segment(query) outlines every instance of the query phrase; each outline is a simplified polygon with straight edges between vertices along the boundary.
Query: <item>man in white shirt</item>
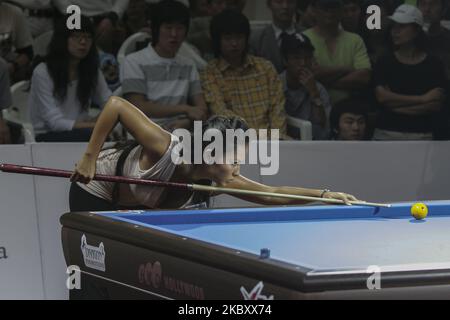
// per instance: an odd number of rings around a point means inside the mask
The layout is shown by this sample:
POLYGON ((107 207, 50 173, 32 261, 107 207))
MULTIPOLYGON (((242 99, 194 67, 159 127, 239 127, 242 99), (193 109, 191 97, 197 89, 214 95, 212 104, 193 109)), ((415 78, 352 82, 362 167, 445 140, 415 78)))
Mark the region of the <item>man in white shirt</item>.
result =
POLYGON ((179 50, 186 37, 189 26, 190 13, 187 7, 178 1, 164 0, 154 6, 154 17, 152 21, 152 42, 147 48, 127 56, 121 70, 122 80, 122 91, 126 99, 143 111, 146 115, 159 124, 169 130, 180 128, 192 128, 193 121, 206 119, 207 109, 203 96, 198 72, 193 62, 179 54, 179 50))
POLYGON ((58 15, 58 9, 61 13, 65 13, 67 8, 71 4, 70 0, 66 0, 57 2, 54 0, 12 0, 11 3, 17 4, 23 11, 26 17, 28 27, 30 31, 33 38, 35 38, 44 33, 53 30, 54 24, 54 20, 58 15))
POLYGON ((30 63, 33 57, 32 38, 27 25, 25 17, 20 9, 13 5, 6 3, 0 1, 0 56, 7 61, 10 79, 13 83, 25 79, 26 68, 30 63))

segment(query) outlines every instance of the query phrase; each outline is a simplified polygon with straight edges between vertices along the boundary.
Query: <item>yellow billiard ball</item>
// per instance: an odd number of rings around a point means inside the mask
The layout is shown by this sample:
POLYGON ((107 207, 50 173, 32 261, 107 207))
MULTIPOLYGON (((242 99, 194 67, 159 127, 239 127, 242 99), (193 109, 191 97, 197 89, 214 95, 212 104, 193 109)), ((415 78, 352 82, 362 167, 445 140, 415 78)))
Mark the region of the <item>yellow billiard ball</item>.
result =
POLYGON ((428 208, 425 204, 421 203, 417 203, 412 206, 411 211, 412 216, 417 220, 424 220, 428 215, 428 208))

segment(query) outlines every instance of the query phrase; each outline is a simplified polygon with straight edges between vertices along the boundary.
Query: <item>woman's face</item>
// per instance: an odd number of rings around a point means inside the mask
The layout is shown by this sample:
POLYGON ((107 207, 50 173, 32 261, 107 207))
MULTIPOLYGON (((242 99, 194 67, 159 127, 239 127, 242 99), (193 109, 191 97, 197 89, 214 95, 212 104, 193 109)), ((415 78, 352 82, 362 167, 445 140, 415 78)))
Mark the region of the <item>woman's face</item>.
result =
POLYGON ((225 156, 223 162, 226 164, 219 164, 207 165, 207 170, 211 180, 215 182, 219 185, 226 185, 232 182, 236 177, 240 176, 240 165, 244 162, 246 157, 247 147, 245 146, 238 146, 235 154, 229 154, 225 156), (226 156, 228 156, 229 160, 225 160, 228 158, 226 156))
POLYGON ((74 32, 69 36, 68 43, 68 49, 69 53, 73 58, 81 60, 85 58, 89 53, 91 49, 93 41, 92 36, 88 33, 78 32, 74 32))
POLYGON ((391 33, 393 44, 396 46, 402 46, 407 45, 413 43, 416 38, 418 34, 417 25, 412 23, 408 24, 403 24, 395 23, 392 28, 391 33))

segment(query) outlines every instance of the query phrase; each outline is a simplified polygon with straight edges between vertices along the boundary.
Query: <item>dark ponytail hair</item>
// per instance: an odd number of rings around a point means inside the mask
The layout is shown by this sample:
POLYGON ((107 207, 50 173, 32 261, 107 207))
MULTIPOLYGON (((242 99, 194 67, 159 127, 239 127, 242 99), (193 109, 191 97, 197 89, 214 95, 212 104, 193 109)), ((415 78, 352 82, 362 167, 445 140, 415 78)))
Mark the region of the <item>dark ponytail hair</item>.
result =
MULTIPOLYGON (((249 128, 246 122, 242 118, 235 116, 231 117, 221 116, 214 116, 202 124, 202 133, 212 129, 218 130, 224 138, 226 136, 227 130, 240 130, 247 131, 249 128)), ((202 141, 202 155, 205 150, 211 143, 210 141, 202 141)), ((191 143, 191 163, 194 163, 194 153, 195 149, 194 147, 194 143, 191 143)), ((235 145, 229 146, 228 147, 226 139, 223 139, 223 150, 229 150, 229 147, 235 147, 235 145)), ((191 133, 191 141, 195 140, 194 133, 191 133)))

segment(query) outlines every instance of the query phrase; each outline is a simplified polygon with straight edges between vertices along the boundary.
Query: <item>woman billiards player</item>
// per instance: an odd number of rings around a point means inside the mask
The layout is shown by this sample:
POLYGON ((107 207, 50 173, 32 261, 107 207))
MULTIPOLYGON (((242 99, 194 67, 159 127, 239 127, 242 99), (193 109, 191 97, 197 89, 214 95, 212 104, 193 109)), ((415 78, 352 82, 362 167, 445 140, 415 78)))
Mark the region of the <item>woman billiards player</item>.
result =
MULTIPOLYGON (((79 161, 71 178, 72 184, 70 192, 70 211, 106 211, 126 209, 168 209, 191 208, 208 200, 209 196, 215 195, 175 189, 150 186, 119 184, 92 180, 96 174, 126 176, 144 179, 187 183, 200 182, 224 188, 313 197, 320 199, 336 199, 350 205, 352 201, 357 201, 354 196, 344 193, 293 187, 274 187, 255 182, 241 175, 239 169, 239 158, 234 165, 226 164, 175 164, 171 156, 173 150, 180 142, 177 137, 159 127, 137 108, 125 100, 118 97, 111 97, 99 117, 86 150, 79 161), (106 149, 102 149, 108 135, 119 121, 135 139, 135 143, 106 149)), ((304 200, 263 196, 255 194, 232 194, 240 199, 264 205, 295 205, 308 203, 304 200)), ((238 118, 214 117, 203 124, 203 130, 217 129, 225 135, 226 129, 247 129, 245 122, 238 118)), ((243 146, 224 146, 224 150, 234 150, 243 146)), ((203 149, 210 143, 203 144, 203 149)))

